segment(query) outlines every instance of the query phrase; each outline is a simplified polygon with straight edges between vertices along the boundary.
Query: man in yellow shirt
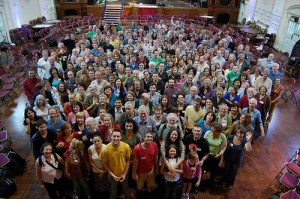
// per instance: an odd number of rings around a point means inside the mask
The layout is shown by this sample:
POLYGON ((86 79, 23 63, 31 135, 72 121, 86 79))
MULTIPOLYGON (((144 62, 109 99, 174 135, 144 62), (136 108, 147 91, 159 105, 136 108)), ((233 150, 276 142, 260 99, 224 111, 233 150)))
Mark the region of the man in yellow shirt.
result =
POLYGON ((185 113, 186 125, 186 130, 188 133, 192 133, 192 130, 195 125, 199 120, 204 118, 205 112, 200 108, 201 100, 200 98, 195 98, 193 102, 193 105, 191 105, 187 106, 185 113))
POLYGON ((110 199, 116 199, 117 197, 117 187, 118 183, 121 183, 123 191, 126 197, 126 199, 131 199, 130 193, 130 189, 128 183, 128 171, 130 163, 131 150, 128 144, 121 142, 121 131, 116 129, 112 131, 111 140, 111 141, 102 152, 101 154, 101 158, 103 161, 105 169, 108 171, 109 177, 108 175, 108 179, 110 182, 111 186, 110 199))

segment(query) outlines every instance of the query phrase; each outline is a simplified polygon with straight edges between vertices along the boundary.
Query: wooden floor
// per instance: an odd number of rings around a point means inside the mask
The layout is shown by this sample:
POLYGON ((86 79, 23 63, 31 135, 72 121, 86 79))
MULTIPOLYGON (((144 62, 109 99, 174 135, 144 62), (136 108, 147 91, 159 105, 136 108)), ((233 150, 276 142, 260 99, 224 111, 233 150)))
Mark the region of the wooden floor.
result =
MULTIPOLYGON (((216 199, 239 198, 248 199, 269 198, 273 191, 267 188, 277 174, 282 168, 284 163, 288 161, 293 154, 300 146, 300 134, 299 132, 300 126, 299 122, 300 110, 296 109, 295 106, 288 103, 281 102, 276 110, 274 118, 270 125, 265 139, 261 138, 254 143, 252 152, 245 154, 244 162, 238 173, 237 179, 233 188, 229 190, 224 190, 220 188, 207 189, 203 192, 199 192, 195 198, 211 198, 216 199)), ((22 92, 15 100, 15 102, 6 107, 1 120, 5 125, 12 138, 13 144, 13 148, 28 161, 27 165, 27 169, 24 175, 15 178, 18 190, 10 199, 30 199, 35 198, 44 199, 48 198, 47 193, 39 187, 35 177, 34 160, 32 155, 29 137, 25 134, 23 125, 23 112, 25 105, 25 96, 22 92)))

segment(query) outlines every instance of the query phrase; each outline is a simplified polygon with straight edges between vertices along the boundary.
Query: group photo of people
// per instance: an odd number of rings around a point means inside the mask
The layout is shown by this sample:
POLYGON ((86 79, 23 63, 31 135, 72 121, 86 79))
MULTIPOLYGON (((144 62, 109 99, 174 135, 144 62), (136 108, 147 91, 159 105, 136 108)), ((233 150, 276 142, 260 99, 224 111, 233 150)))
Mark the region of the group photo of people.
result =
POLYGON ((42 54, 37 54, 36 65, 28 71, 28 76, 22 84, 27 100, 24 116, 24 124, 32 149, 32 154, 35 160, 36 177, 41 188, 45 189, 51 199, 66 198, 127 198, 145 198, 186 199, 193 198, 205 188, 212 189, 219 187, 223 189, 231 189, 234 185, 239 169, 244 162, 245 153, 250 152, 256 140, 264 138, 271 123, 274 111, 284 92, 283 75, 280 71, 281 66, 274 60, 274 54, 264 54, 259 58, 251 52, 252 44, 248 41, 237 38, 235 33, 244 34, 238 30, 216 28, 211 24, 202 25, 185 22, 172 17, 170 21, 161 20, 143 25, 133 21, 130 26, 123 26, 121 21, 115 26, 108 24, 103 20, 98 21, 83 33, 73 32, 69 33, 60 41, 55 49, 39 49, 42 54))

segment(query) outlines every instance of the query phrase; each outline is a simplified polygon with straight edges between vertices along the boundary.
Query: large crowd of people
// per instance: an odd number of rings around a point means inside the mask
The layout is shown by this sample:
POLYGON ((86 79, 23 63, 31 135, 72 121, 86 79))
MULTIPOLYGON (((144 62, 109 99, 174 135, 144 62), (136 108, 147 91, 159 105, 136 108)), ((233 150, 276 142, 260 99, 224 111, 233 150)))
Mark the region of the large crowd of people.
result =
POLYGON ((62 189, 68 183, 72 188, 74 198, 99 196, 114 199, 119 195, 121 186, 126 199, 134 197, 142 198, 144 191, 149 198, 155 198, 154 191, 160 187, 164 187, 164 198, 168 199, 183 198, 188 198, 191 190, 197 192, 201 186, 202 173, 209 172, 210 186, 218 185, 229 188, 233 186, 238 169, 242 163, 244 150, 251 150, 251 143, 261 136, 265 136, 265 130, 271 121, 274 110, 283 93, 282 79, 283 75, 278 71, 279 67, 272 53, 264 58, 257 58, 248 50, 252 47, 249 42, 244 45, 235 43, 235 35, 223 29, 214 29, 210 31, 208 27, 176 21, 172 19, 169 25, 162 20, 157 23, 142 25, 133 22, 128 28, 120 24, 116 27, 108 25, 103 21, 89 27, 88 32, 78 36, 74 33, 69 34, 60 42, 55 50, 39 49, 43 52, 36 64, 37 68, 29 71, 28 78, 23 81, 23 88, 28 101, 24 117, 26 132, 30 137, 38 181, 47 191, 51 199, 62 198, 65 193, 62 189), (223 172, 221 178, 217 178, 221 167, 223 172))

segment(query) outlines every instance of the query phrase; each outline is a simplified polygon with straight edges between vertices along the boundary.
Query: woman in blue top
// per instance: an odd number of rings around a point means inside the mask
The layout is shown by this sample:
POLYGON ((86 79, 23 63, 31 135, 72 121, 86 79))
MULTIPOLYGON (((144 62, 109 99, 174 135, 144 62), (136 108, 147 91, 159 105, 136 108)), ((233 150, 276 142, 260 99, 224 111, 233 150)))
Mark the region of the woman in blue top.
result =
POLYGON ((228 91, 224 96, 224 100, 225 99, 228 106, 230 107, 235 103, 237 103, 238 104, 240 100, 240 96, 236 93, 238 93, 238 87, 234 85, 235 86, 231 86, 229 89, 229 93, 228 91))
POLYGON ((202 135, 201 135, 203 138, 206 132, 211 130, 211 123, 215 121, 216 117, 214 113, 211 111, 209 111, 205 114, 204 119, 198 121, 197 124, 197 125, 201 126, 202 130, 202 135))
POLYGON ((265 135, 263 125, 261 118, 261 113, 255 108, 257 104, 257 100, 255 98, 251 98, 249 101, 249 107, 247 108, 242 109, 242 114, 245 113, 250 113, 251 117, 251 122, 254 129, 254 131, 253 138, 256 139, 261 135, 263 138, 265 135))
POLYGON ((246 143, 249 142, 250 145, 250 143, 245 136, 245 132, 243 128, 239 127, 236 134, 235 135, 231 135, 228 137, 228 141, 227 148, 224 154, 225 166, 225 168, 223 182, 227 188, 231 188, 233 186, 238 169, 240 165, 241 158, 241 154, 242 154, 246 143))

